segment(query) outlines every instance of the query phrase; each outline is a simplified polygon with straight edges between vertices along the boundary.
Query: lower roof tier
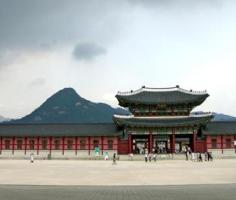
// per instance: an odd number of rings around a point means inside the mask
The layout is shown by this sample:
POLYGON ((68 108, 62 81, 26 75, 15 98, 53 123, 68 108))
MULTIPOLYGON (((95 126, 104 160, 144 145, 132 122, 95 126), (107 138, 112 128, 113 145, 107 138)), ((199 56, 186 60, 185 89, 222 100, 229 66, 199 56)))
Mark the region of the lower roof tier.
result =
POLYGON ((208 126, 203 127, 203 129, 202 130, 204 135, 236 135, 236 121, 215 121, 210 123, 206 125, 208 126))
MULTIPOLYGON (((43 137, 50 137, 48 136, 56 137, 60 137, 67 136, 65 137, 76 136, 82 137, 87 136, 108 136, 106 137, 115 136, 121 136, 123 133, 123 128, 119 129, 114 123, 108 123, 86 124, 68 124, 70 123, 65 124, 61 123, 53 124, 13 124, 7 123, 9 124, 0 124, 0 137, 25 137, 23 136, 32 137, 38 136, 43 137)), ((204 136, 205 135, 236 135, 236 121, 225 121, 213 122, 211 121, 204 126, 202 130, 204 136)), ((207 115, 205 120, 202 119, 202 123, 207 121, 209 117, 207 115)), ((191 116, 192 120, 198 118, 191 116)), ((187 124, 185 119, 184 125, 187 124)), ((170 124, 170 122, 167 123, 170 124)), ((163 119, 164 121, 164 116, 163 119)), ((173 120, 172 123, 173 125, 173 120)))
POLYGON ((114 122, 119 126, 126 127, 176 127, 182 127, 191 126, 191 127, 195 126, 204 125, 208 123, 213 117, 212 113, 208 113, 206 114, 197 115, 183 116, 172 116, 152 117, 136 117, 132 115, 131 116, 127 116, 115 115, 113 117, 114 122))
POLYGON ((38 136, 44 137, 51 136, 57 137, 66 136, 107 136, 117 136, 122 134, 122 130, 117 127, 114 123, 108 123, 80 124, 68 123, 62 124, 64 123, 50 124, 13 124, 7 123, 9 124, 0 124, 0 136, 19 136, 17 137, 27 136, 31 137, 38 136))

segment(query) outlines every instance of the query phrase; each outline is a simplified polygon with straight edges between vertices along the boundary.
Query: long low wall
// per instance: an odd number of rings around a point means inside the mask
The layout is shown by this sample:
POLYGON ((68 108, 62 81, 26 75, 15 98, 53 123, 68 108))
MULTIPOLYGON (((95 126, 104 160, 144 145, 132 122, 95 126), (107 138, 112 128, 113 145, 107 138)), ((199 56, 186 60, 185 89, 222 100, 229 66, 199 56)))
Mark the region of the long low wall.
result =
MULTIPOLYGON (((114 153, 119 153, 115 150, 111 150, 105 151, 103 155, 101 154, 103 153, 97 154, 93 151, 90 151, 90 155, 88 150, 81 151, 81 150, 77 152, 77 154, 72 150, 68 150, 64 151, 64 155, 61 150, 55 150, 51 152, 51 156, 49 151, 43 151, 41 150, 38 155, 36 151, 28 151, 27 150, 26 155, 24 151, 20 150, 15 151, 12 155, 12 151, 4 150, 0 155, 0 159, 25 159, 30 160, 30 156, 33 152, 34 158, 35 159, 63 159, 67 160, 68 159, 97 160, 101 160, 105 158, 105 152, 107 152, 109 159, 110 160, 111 160, 114 153)), ((230 158, 236 158, 236 156, 235 149, 224 149, 223 151, 218 149, 209 149, 209 152, 212 152, 213 158, 219 159, 230 158)), ((185 160, 185 154, 157 154, 157 160, 185 160)), ((144 160, 144 155, 138 155, 134 154, 131 158, 129 154, 125 154, 127 155, 119 155, 120 160, 144 160)), ((202 154, 202 155, 204 159, 204 154, 202 154)))
POLYGON ((107 155, 111 158, 115 152, 116 153, 118 152, 115 150, 108 150, 104 151, 103 156, 101 152, 98 154, 97 154, 93 151, 81 150, 77 151, 77 155, 74 150, 65 150, 64 153, 60 150, 52 150, 50 155, 50 151, 45 150, 45 151, 42 150, 37 153, 37 151, 35 150, 27 151, 26 154, 24 150, 15 150, 13 155, 11 150, 3 150, 0 155, 0 159, 29 159, 31 154, 33 153, 33 157, 36 159, 104 159, 105 154, 109 154, 107 155))
POLYGON ((236 153, 235 149, 208 149, 209 152, 212 152, 213 158, 236 158, 236 153))

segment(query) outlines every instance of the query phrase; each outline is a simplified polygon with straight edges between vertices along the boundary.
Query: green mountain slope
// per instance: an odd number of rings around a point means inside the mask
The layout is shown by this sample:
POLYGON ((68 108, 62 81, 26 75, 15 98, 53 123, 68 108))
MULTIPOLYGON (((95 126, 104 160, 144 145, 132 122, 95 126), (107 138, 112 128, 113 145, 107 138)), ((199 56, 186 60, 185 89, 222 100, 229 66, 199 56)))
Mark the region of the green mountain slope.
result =
POLYGON ((129 114, 126 110, 119 108, 113 108, 107 104, 101 103, 95 103, 87 100, 79 96, 73 88, 64 88, 53 95, 49 98, 40 106, 30 114, 20 119, 16 120, 13 120, 9 123, 105 123, 112 122, 112 118, 113 114, 129 114))

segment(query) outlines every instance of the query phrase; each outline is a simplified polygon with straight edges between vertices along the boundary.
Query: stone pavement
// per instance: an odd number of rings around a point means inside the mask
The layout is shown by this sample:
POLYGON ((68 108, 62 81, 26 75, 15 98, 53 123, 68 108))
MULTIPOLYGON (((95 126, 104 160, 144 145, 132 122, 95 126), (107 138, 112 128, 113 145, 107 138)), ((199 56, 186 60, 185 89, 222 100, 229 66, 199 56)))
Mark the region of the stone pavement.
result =
POLYGON ((178 185, 201 184, 223 184, 236 183, 236 159, 229 160, 223 159, 225 160, 216 160, 212 162, 205 162, 201 163, 189 161, 171 160, 166 161, 162 160, 155 163, 146 163, 142 161, 121 161, 117 162, 117 165, 112 165, 112 161, 99 161, 65 160, 37 160, 32 164, 27 160, 0 160, 0 184, 21 185, 89 185, 97 186, 102 185, 151 185, 178 185))
POLYGON ((0 200, 81 200, 145 200, 189 200, 234 200, 236 196, 236 184, 222 184, 217 185, 193 185, 185 186, 187 185, 177 186, 102 186, 57 186, 30 186, 0 185, 0 200))

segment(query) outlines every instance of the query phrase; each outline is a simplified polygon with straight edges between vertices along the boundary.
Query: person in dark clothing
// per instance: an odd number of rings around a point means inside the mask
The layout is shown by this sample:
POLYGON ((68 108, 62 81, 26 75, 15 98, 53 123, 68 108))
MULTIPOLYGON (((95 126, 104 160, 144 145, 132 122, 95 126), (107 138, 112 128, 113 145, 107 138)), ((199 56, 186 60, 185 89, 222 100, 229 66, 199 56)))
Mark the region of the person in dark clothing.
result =
POLYGON ((148 160, 148 155, 149 154, 145 153, 145 162, 149 161, 148 160))
POLYGON ((148 155, 149 162, 151 162, 152 158, 152 154, 150 152, 148 155))
POLYGON ((208 156, 208 152, 205 152, 205 161, 209 161, 208 156))
POLYGON ((113 156, 113 163, 111 164, 115 165, 116 163, 116 153, 114 153, 113 156))
POLYGON ((198 160, 200 162, 204 161, 202 160, 202 156, 200 152, 199 151, 198 160))
POLYGON ((188 161, 188 147, 186 145, 185 147, 184 154, 185 152, 186 161, 188 161))
POLYGON ((213 157, 211 152, 208 152, 208 161, 213 161, 213 157))

